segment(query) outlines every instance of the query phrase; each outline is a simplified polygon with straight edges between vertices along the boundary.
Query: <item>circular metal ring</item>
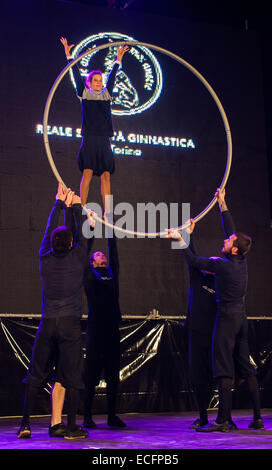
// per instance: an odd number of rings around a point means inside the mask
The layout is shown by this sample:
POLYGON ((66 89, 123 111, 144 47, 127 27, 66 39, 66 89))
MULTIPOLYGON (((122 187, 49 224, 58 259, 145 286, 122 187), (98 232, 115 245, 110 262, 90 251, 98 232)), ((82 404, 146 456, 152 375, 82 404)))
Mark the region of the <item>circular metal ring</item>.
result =
MULTIPOLYGON (((203 76, 191 65, 179 56, 165 49, 158 46, 142 42, 134 41, 118 41, 104 44, 92 49, 92 52, 115 46, 129 45, 134 46, 138 45, 153 49, 170 57, 182 64, 192 72, 204 85, 214 100, 217 106, 224 124, 227 143, 227 161, 224 175, 220 185, 220 189, 224 189, 229 176, 232 160, 232 142, 231 133, 227 117, 223 107, 218 97, 213 89, 203 76)), ((43 119, 43 139, 48 160, 52 170, 58 182, 60 182, 66 187, 57 169, 52 156, 49 142, 47 129, 49 112, 52 100, 56 90, 63 78, 69 70, 73 66, 84 57, 90 53, 90 51, 86 51, 77 57, 63 69, 55 81, 49 93, 44 110, 43 119)), ((132 235, 142 237, 161 237, 166 236, 166 232, 156 232, 152 233, 138 232, 121 228, 116 225, 113 225, 95 215, 94 218, 100 222, 116 230, 132 235)), ((203 218, 212 208, 216 202, 216 197, 213 198, 203 211, 198 214, 194 219, 195 223, 203 218)), ((175 229, 180 231, 189 225, 184 224, 181 226, 175 229)), ((84 205, 83 208, 86 212, 90 212, 84 205)))

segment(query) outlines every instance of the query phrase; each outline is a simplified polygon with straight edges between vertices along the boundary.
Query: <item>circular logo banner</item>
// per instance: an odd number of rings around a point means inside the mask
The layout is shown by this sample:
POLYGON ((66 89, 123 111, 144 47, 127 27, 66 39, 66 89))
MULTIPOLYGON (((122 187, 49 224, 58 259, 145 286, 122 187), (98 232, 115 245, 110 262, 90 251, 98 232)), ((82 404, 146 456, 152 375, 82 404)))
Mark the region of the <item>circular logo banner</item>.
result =
MULTIPOLYGON (((122 116, 122 115, 129 116, 144 112, 154 104, 159 98, 162 88, 162 73, 160 65, 153 53, 145 46, 138 45, 136 40, 129 36, 123 34, 112 32, 105 32, 90 36, 82 41, 73 49, 72 56, 74 59, 86 51, 90 50, 90 53, 82 58, 78 63, 81 75, 85 79, 88 75, 89 71, 93 69, 94 57, 98 51, 92 52, 92 49, 96 48, 105 43, 120 41, 135 41, 135 46, 130 46, 129 50, 125 55, 117 73, 112 98, 112 114, 122 116)), ((106 82, 117 56, 117 46, 106 48, 106 53, 103 59, 103 74, 104 84, 106 82)), ((70 69, 70 75, 73 85, 75 85, 72 69, 70 69)))

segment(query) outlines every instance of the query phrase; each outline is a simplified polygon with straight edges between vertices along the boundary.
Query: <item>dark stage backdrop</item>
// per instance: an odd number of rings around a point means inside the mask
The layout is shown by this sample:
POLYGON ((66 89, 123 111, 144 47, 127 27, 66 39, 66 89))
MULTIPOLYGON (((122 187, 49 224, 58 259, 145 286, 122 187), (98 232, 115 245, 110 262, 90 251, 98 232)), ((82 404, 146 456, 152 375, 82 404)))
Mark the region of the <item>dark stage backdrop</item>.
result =
MULTIPOLYGON (((233 140, 233 163, 227 187, 227 200, 238 229, 253 235, 254 245, 249 257, 249 282, 247 305, 249 315, 271 315, 272 292, 269 288, 272 256, 270 245, 268 180, 265 138, 264 99, 258 34, 225 27, 164 18, 156 15, 144 15, 64 2, 50 1, 28 2, 11 2, 1 13, 1 64, 0 187, 1 289, 0 312, 40 313, 41 293, 38 265, 38 252, 48 216, 55 198, 57 183, 46 158, 41 128, 45 103, 51 87, 66 63, 63 47, 58 39, 63 36, 76 45, 88 37, 99 33, 112 32, 132 37, 136 40, 160 46, 179 55, 201 73, 216 92, 228 116, 233 140)), ((216 105, 204 86, 188 69, 161 53, 152 51, 160 67, 162 84, 158 98, 148 109, 127 115, 114 114, 116 171, 112 178, 114 205, 127 201, 135 209, 137 203, 176 203, 190 203, 193 218, 206 207, 223 178, 226 161, 226 141, 223 123, 216 105), (140 135, 153 137, 150 141, 141 144, 140 135)), ((181 252, 170 248, 170 241, 163 239, 126 238, 118 240, 120 260, 120 298, 122 312, 127 315, 143 315, 155 308, 163 315, 184 315, 186 311, 188 283, 186 266, 181 252)), ((65 183, 78 193, 81 175, 77 166, 77 154, 80 143, 77 133, 81 119, 81 110, 70 77, 66 75, 54 97, 49 117, 51 150, 57 167, 65 183)), ((119 91, 115 92, 115 99, 122 97, 121 110, 132 109, 138 98, 141 105, 153 95, 158 78, 146 58, 141 60, 139 50, 124 55, 119 91)), ((218 209, 214 208, 197 226, 195 233, 199 254, 206 256, 219 254, 223 238, 218 209)), ((95 179, 91 187, 89 201, 101 204, 99 179, 95 179)), ((105 55, 98 53, 94 59, 95 67, 105 67, 105 55)), ((105 250, 105 240, 97 240, 95 246, 105 250)))
MULTIPOLYGON (((138 319, 124 320, 120 326, 121 348, 120 379, 117 408, 120 413, 145 412, 174 412, 191 411, 197 409, 188 367, 188 334, 186 326, 180 320, 170 319, 138 319)), ((24 380, 39 322, 38 318, 5 318, 0 318, 0 368, 2 381, 0 391, 0 416, 17 416, 21 414, 24 397, 24 380)), ((263 408, 271 408, 272 404, 271 385, 271 376, 272 344, 271 340, 272 326, 272 320, 249 320, 249 343, 251 360, 256 369, 261 396, 261 403, 263 408)), ((235 383, 233 394, 233 409, 249 409, 251 405, 244 380, 237 379, 235 383)), ((33 414, 50 414, 50 396, 52 383, 50 377, 41 390, 33 410, 33 414)), ((93 414, 103 414, 107 411, 105 380, 103 374, 97 387, 93 409, 93 414)), ((218 392, 215 384, 209 408, 217 408, 218 402, 218 392)), ((82 321, 82 343, 84 352, 86 321, 82 321)), ((84 393, 80 398, 79 414, 83 414, 83 403, 84 393)))

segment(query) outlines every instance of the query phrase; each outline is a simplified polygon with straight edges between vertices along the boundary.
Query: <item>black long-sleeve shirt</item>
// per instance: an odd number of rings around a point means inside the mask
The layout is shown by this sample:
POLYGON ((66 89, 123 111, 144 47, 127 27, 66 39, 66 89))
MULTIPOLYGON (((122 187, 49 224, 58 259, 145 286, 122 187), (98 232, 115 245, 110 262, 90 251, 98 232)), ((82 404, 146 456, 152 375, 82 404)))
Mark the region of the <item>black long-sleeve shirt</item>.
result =
POLYGON ((39 253, 39 259, 42 288, 42 304, 41 309, 42 317, 50 318, 54 317, 75 316, 82 316, 82 297, 81 290, 83 285, 84 275, 84 271, 86 264, 86 250, 87 243, 82 233, 82 227, 83 221, 87 219, 82 214, 82 208, 80 203, 73 206, 77 231, 75 242, 70 250, 62 254, 55 253, 51 250, 50 243, 50 237, 52 232, 58 225, 61 212, 66 205, 60 200, 57 199, 49 216, 44 236, 41 245, 39 253))
MULTIPOLYGON (((183 252, 187 262, 190 266, 215 273, 215 284, 217 307, 218 314, 225 314, 239 312, 245 312, 245 298, 247 287, 248 272, 247 267, 247 262, 245 256, 241 255, 237 255, 227 254, 223 257, 215 258, 205 258, 196 256, 188 246, 183 252)), ((222 212, 222 222, 226 237, 228 237, 235 232, 235 227, 229 210, 222 212)))
MULTIPOLYGON (((121 319, 121 315, 119 303, 119 260, 116 239, 114 233, 112 237, 108 237, 108 243, 109 263, 107 267, 92 267, 89 263, 85 271, 84 286, 86 295, 88 302, 88 321, 92 324, 103 328, 103 330, 110 329, 112 325, 118 325, 121 319)), ((89 243, 89 250, 91 247, 93 238, 89 243)))
MULTIPOLYGON (((82 122, 81 127, 82 135, 85 139, 89 136, 104 136, 113 137, 113 128, 111 110, 111 97, 113 90, 116 74, 119 67, 119 63, 115 63, 109 76, 106 87, 99 92, 91 92, 85 85, 84 81, 81 76, 77 63, 73 68, 74 77, 76 85, 77 95, 80 99, 82 107, 82 122)), ((72 60, 68 60, 70 63, 72 60)))
MULTIPOLYGON (((118 325, 121 320, 121 315, 119 303, 119 258, 115 234, 113 232, 111 237, 108 237, 108 249, 109 263, 107 267, 100 267, 94 268, 89 262, 89 256, 93 247, 94 237, 87 239, 85 257, 84 288, 88 303, 88 323, 100 327, 103 329, 110 329, 112 325, 118 325)), ((65 213, 65 224, 74 232, 74 227, 73 212, 72 208, 66 208, 65 213)))

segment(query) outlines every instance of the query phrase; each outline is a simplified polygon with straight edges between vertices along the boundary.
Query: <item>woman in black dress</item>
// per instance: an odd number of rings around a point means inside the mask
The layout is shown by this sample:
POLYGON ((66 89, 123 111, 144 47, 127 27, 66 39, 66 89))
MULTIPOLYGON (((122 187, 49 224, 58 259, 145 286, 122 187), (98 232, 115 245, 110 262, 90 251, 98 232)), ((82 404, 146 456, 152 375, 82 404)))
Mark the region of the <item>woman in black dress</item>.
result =
MULTIPOLYGON (((82 173, 82 177, 80 185, 80 194, 82 205, 86 204, 89 192, 89 188, 93 175, 101 177, 101 191, 104 209, 108 214, 109 210, 106 206, 107 200, 106 196, 111 195, 111 189, 110 176, 114 171, 114 160, 111 148, 110 139, 113 135, 113 129, 111 111, 112 92, 114 85, 115 77, 124 54, 129 50, 129 46, 124 46, 118 49, 117 59, 112 69, 107 82, 106 87, 103 87, 102 72, 98 70, 92 70, 84 83, 76 64, 73 68, 74 76, 76 84, 77 93, 82 105, 82 123, 81 127, 82 139, 80 150, 78 156, 78 160, 79 168, 82 173)), ((70 63, 73 59, 70 52, 73 45, 68 45, 67 39, 62 37, 61 41, 64 47, 66 56, 70 63)))

